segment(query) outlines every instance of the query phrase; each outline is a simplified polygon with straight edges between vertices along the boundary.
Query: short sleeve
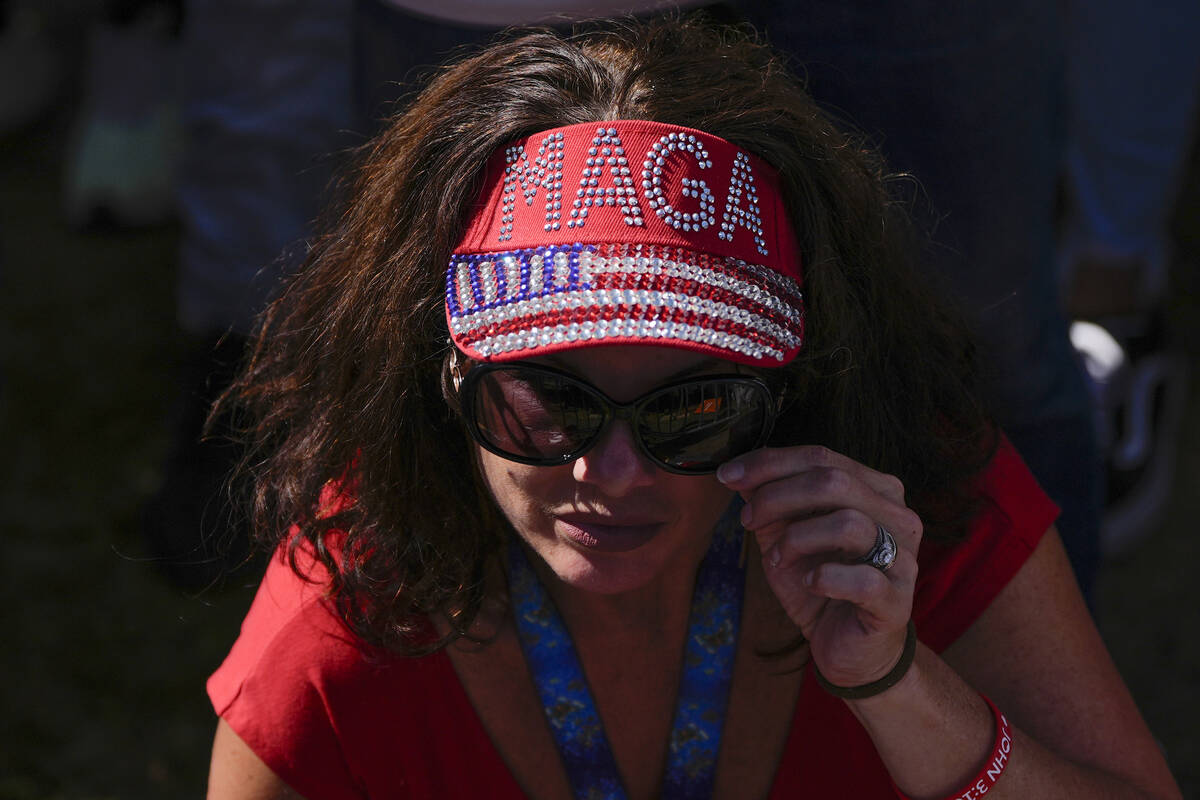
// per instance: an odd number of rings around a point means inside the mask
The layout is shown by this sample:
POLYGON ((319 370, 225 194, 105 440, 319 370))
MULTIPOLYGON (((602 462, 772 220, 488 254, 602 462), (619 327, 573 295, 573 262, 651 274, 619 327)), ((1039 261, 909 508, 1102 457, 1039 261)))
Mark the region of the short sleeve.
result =
POLYGON ((977 481, 980 504, 964 541, 949 545, 927 539, 922 542, 918 560, 920 569, 915 591, 913 617, 920 639, 934 651, 941 652, 961 636, 982 613, 1025 563, 1044 534, 1058 516, 1058 508, 1043 491, 1007 438, 1001 435, 996 453, 977 481))
POLYGON ((464 797, 518 798, 523 796, 481 724, 444 650, 417 657, 404 656, 371 646, 348 630, 323 596, 328 578, 302 547, 299 568, 314 581, 300 579, 281 556, 273 558, 229 656, 208 681, 208 691, 216 712, 284 782, 310 800, 347 800, 366 797, 389 798, 464 797))
POLYGON ((209 679, 206 687, 215 711, 282 780, 305 797, 353 800, 366 796, 358 791, 342 750, 334 716, 328 706, 328 684, 361 659, 361 655, 321 598, 321 584, 305 581, 295 574, 280 554, 272 559, 245 620, 240 635, 224 662, 209 679))

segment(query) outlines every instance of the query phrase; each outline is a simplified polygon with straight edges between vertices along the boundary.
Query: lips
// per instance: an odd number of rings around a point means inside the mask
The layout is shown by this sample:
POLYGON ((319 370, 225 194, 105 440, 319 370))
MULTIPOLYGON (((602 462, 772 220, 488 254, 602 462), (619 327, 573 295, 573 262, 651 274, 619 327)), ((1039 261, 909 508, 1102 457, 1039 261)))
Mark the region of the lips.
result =
POLYGON ((558 517, 555 526, 561 534, 583 548, 597 552, 622 552, 632 550, 642 546, 656 536, 665 523, 634 520, 618 520, 610 518, 582 517, 558 517))

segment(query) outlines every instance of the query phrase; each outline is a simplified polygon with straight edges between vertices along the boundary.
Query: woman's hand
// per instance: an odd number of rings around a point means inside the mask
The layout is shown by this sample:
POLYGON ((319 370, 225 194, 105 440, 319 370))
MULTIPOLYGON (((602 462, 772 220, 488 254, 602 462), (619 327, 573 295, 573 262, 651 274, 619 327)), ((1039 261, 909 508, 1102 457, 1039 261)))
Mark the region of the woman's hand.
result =
POLYGON ((911 611, 917 568, 916 556, 922 533, 921 518, 905 505, 903 484, 897 478, 871 469, 847 457, 819 446, 757 449, 722 466, 717 477, 746 501, 742 519, 744 527, 756 535, 766 579, 784 609, 809 642, 814 663, 829 682, 848 687, 869 683, 886 675, 899 660, 911 611), (878 524, 894 536, 898 551, 894 564, 885 572, 860 561, 876 544, 878 524))

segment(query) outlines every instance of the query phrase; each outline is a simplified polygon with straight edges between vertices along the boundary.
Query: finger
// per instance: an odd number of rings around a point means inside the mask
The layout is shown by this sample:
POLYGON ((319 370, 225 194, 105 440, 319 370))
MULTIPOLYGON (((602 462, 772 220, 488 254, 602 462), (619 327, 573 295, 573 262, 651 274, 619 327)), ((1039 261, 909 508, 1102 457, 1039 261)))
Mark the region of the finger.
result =
POLYGON ((882 627, 893 626, 908 619, 911 614, 911 594, 888 577, 895 570, 908 571, 898 558, 897 563, 886 573, 868 565, 849 565, 832 561, 821 563, 808 572, 803 581, 812 594, 832 600, 840 600, 853 604, 868 618, 875 621, 882 627))
POLYGON ((722 483, 740 492, 751 491, 764 484, 798 472, 815 469, 837 469, 850 474, 868 486, 875 492, 895 503, 904 504, 904 485, 897 477, 877 471, 846 456, 817 444, 778 448, 761 448, 731 460, 718 468, 717 477, 722 483))
MULTIPOLYGON (((881 496, 853 475, 837 468, 814 468, 767 483, 743 494, 747 502, 742 510, 741 522, 747 529, 758 530, 782 523, 828 514, 840 509, 852 509, 883 525, 895 536, 902 547, 916 548, 922 528, 919 516, 904 505, 881 496)), ((874 530, 873 523, 868 530, 874 530)))
MULTIPOLYGON (((875 572, 892 585, 895 590, 911 595, 916 583, 918 565, 915 553, 899 550, 890 567, 885 572, 861 560, 864 554, 830 550, 820 551, 803 541, 804 536, 792 537, 784 535, 777 538, 773 547, 760 549, 761 557, 766 571, 773 584, 780 588, 786 585, 803 586, 808 592, 814 580, 813 574, 825 564, 835 564, 860 570, 859 579, 875 582, 875 572)), ((834 595, 821 595, 829 599, 855 599, 834 595)))
POLYGON ((875 545, 878 539, 877 526, 873 519, 855 509, 840 509, 832 513, 788 523, 782 526, 775 526, 779 531, 768 546, 760 539, 764 557, 772 567, 792 567, 799 559, 822 554, 829 560, 834 558, 853 562, 863 558, 875 545))

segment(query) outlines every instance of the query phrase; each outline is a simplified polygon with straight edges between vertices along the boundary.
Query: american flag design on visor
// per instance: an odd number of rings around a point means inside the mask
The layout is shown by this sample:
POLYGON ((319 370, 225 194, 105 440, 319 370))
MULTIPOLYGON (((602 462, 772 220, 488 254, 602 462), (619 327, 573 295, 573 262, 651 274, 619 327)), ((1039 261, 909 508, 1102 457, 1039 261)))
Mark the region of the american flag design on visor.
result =
POLYGON ((689 128, 643 121, 612 121, 575 125, 537 133, 500 149, 487 164, 483 190, 446 272, 446 313, 453 342, 467 355, 480 361, 507 361, 597 344, 644 344, 678 346, 748 365, 779 366, 794 358, 804 339, 804 311, 800 257, 773 167, 723 139, 689 128))

